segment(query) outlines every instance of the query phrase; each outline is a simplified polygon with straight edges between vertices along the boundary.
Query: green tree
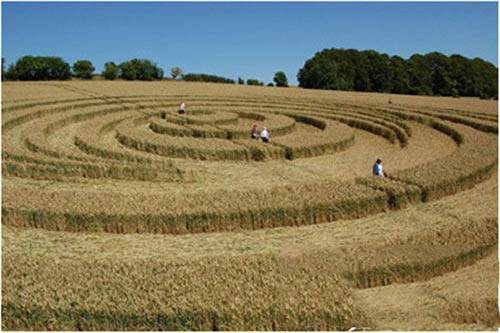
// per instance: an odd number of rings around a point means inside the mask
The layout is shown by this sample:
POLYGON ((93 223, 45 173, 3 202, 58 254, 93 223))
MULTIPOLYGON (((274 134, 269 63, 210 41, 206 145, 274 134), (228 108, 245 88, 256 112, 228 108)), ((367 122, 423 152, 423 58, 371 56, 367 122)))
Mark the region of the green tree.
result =
POLYGON ((410 79, 405 60, 398 56, 394 56, 391 58, 392 76, 392 92, 399 94, 405 94, 409 93, 410 85, 410 79))
POLYGON ((131 59, 133 60, 122 62, 119 66, 119 75, 121 79, 128 80, 142 80, 146 81, 157 80, 162 80, 164 73, 162 69, 161 69, 155 64, 148 60, 142 59, 131 59))
POLYGON ((133 64, 129 61, 126 61, 119 64, 119 72, 120 78, 124 79, 125 80, 136 80, 137 78, 137 74, 136 69, 133 64))
POLYGON ((101 75, 107 80, 114 80, 117 78, 118 78, 119 71, 119 67, 113 62, 106 62, 104 65, 104 70, 103 70, 101 75))
POLYGON ((264 83, 260 81, 259 81, 256 79, 248 79, 247 81, 247 85, 253 85, 260 86, 264 86, 264 83))
POLYGON ((179 67, 172 67, 171 71, 171 75, 174 80, 178 77, 182 75, 183 74, 183 70, 179 67))
POLYGON ((332 49, 331 54, 337 65, 337 89, 342 90, 353 90, 355 82, 356 76, 357 65, 356 64, 360 59, 360 55, 359 51, 351 49, 347 50, 332 49))
POLYGON ((6 80, 11 81, 18 80, 18 76, 15 65, 11 63, 8 67, 4 74, 3 79, 6 80))
POLYGON ((354 62, 353 63, 355 70, 354 86, 354 90, 359 91, 372 91, 372 85, 369 74, 369 62, 361 52, 358 52, 357 56, 353 58, 354 62))
POLYGON ((42 57, 24 56, 16 62, 15 69, 16 77, 20 80, 67 80, 71 79, 71 74, 70 65, 58 57, 42 57))
POLYGON ((280 71, 275 73, 274 79, 273 79, 277 87, 288 87, 288 81, 286 76, 284 72, 280 71))
POLYGON ((416 55, 412 55, 408 61, 408 70, 410 81, 410 88, 409 93, 419 95, 433 95, 432 84, 432 70, 427 58, 419 54, 414 54, 416 55))
POLYGON ((299 86, 306 88, 327 89, 337 89, 337 66, 336 62, 332 56, 332 52, 326 49, 321 52, 319 52, 311 59, 307 60, 303 68, 298 72, 297 78, 299 82, 299 86))
POLYGON ((189 73, 182 76, 182 79, 186 81, 203 82, 224 83, 228 83, 233 84, 236 82, 235 81, 231 79, 218 76, 209 74, 203 74, 189 73))
POLYGON ((353 49, 345 50, 332 48, 317 52, 313 58, 307 60, 297 75, 299 86, 306 88, 347 90, 400 93, 407 94, 457 96, 461 95, 488 98, 498 96, 498 68, 490 63, 478 58, 471 60, 459 55, 447 56, 437 52, 433 52, 425 55, 414 54, 407 60, 397 56, 390 57, 386 54, 381 54, 373 50, 359 51, 353 49))
POLYGON ((457 82, 456 83, 457 94, 461 96, 474 96, 474 74, 473 69, 471 65, 470 60, 460 55, 452 55, 450 58, 450 77, 457 82))
POLYGON ((371 87, 371 91, 378 92, 389 92, 392 90, 391 81, 392 77, 390 63, 390 58, 385 54, 379 54, 378 52, 371 50, 366 51, 361 52, 365 58, 367 62, 368 68, 368 75, 370 79, 371 87))
POLYGON ((481 98, 490 98, 494 97, 498 95, 498 69, 494 65, 479 58, 475 58, 470 62, 473 72, 474 96, 478 96, 481 98))
POLYGON ((92 77, 92 73, 94 72, 95 68, 89 60, 77 60, 73 65, 73 72, 75 76, 84 79, 91 79, 92 77))
POLYGON ((433 94, 438 95, 445 96, 449 96, 457 94, 457 83, 451 76, 450 59, 446 56, 437 52, 433 52, 426 55, 431 68, 432 76, 432 86, 433 94))
POLYGON ((246 83, 244 81, 243 78, 239 77, 238 80, 238 84, 243 85, 246 83))

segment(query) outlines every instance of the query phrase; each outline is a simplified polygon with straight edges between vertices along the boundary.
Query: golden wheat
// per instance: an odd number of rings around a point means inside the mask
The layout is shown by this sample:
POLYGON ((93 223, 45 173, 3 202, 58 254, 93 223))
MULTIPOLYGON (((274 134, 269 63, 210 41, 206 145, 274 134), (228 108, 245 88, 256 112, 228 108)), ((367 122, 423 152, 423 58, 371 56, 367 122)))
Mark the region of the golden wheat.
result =
POLYGON ((497 247, 497 102, 466 98, 458 99, 243 86, 177 82, 82 82, 4 83, 2 108, 2 209, 3 239, 2 328, 12 330, 346 330, 354 326, 367 329, 485 329, 498 324, 494 303, 496 299, 490 255, 497 247), (438 297, 456 294, 446 302, 431 302, 410 321, 412 306, 424 304, 429 294, 422 298, 393 283, 403 283, 417 290, 423 286, 438 297), (375 300, 396 296, 403 310, 396 320, 383 320, 394 308, 375 300), (252 124, 270 129, 271 142, 266 144, 249 138, 252 124), (370 176, 373 162, 382 157, 388 178, 370 176), (484 257, 489 263, 487 280, 480 277, 484 257), (394 288, 393 293, 375 293, 384 284, 394 288), (179 102, 186 102, 186 114, 177 115, 179 102), (417 319, 427 315, 436 319, 417 325, 417 319), (449 294, 442 292, 449 283, 454 286, 449 294))

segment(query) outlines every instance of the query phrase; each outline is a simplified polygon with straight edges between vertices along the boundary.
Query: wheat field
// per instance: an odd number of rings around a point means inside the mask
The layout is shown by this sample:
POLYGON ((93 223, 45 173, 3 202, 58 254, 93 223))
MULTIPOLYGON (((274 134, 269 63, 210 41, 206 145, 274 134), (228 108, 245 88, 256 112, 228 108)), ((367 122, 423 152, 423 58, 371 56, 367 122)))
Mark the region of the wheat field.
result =
POLYGON ((500 322, 497 306, 498 284, 498 101, 469 98, 429 97, 200 83, 174 82, 77 81, 73 82, 8 82, 2 84, 2 330, 347 330, 351 328, 373 330, 496 330, 500 322), (249 139, 252 124, 270 131, 270 143, 249 139), (375 159, 382 158, 388 177, 380 178, 370 175, 375 159), (186 114, 177 114, 179 103, 186 103, 186 114))

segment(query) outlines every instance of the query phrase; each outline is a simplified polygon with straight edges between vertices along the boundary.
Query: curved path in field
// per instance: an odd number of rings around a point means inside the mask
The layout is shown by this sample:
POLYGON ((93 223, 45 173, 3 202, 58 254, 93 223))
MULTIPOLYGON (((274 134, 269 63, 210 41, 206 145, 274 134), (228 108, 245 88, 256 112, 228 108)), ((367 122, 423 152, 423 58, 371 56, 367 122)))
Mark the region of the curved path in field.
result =
POLYGON ((103 83, 100 90, 86 84, 49 83, 29 86, 30 98, 17 97, 14 85, 5 90, 14 97, 3 103, 2 132, 2 210, 4 266, 3 315, 13 319, 4 324, 3 329, 137 329, 344 330, 354 326, 369 329, 486 329, 500 322, 490 311, 494 288, 490 280, 469 282, 492 292, 471 306, 463 305, 474 298, 474 290, 446 303, 449 315, 442 314, 420 326, 405 326, 391 318, 397 309, 370 301, 389 296, 388 284, 401 294, 401 313, 429 299, 428 311, 435 314, 446 294, 445 281, 465 279, 490 259, 497 246, 497 116, 466 105, 453 110, 436 104, 383 103, 326 97, 301 98, 276 90, 220 92, 220 85, 208 85, 199 90, 175 89, 161 93, 120 89, 118 94, 103 83), (249 140, 249 129, 253 124, 270 129, 271 144, 249 140), (371 165, 380 156, 389 176, 383 179, 371 176, 371 165), (473 317, 480 312, 476 323, 459 322, 460 313, 473 317), (421 284, 433 292, 416 295, 411 291, 421 284), (184 116, 176 113, 180 99, 188 105, 184 116), (36 270, 45 282, 39 285, 30 277, 36 270), (23 321, 25 311, 38 314, 23 321), (92 298, 100 294, 100 305, 92 298), (54 275, 59 270, 65 280, 54 275), (374 306, 378 315, 370 315, 374 306), (271 300, 267 305, 257 300, 271 300))
POLYGON ((490 116, 463 112, 450 118, 449 113, 389 105, 383 108, 377 106, 308 102, 292 98, 268 100, 242 96, 209 96, 101 95, 76 88, 67 88, 72 91, 91 96, 50 101, 19 103, 4 108, 4 187, 6 191, 3 208, 6 224, 27 225, 62 230, 100 230, 124 232, 169 232, 180 233, 316 223, 361 216, 391 208, 402 208, 411 202, 436 199, 476 183, 489 174, 497 161, 494 152, 496 137, 488 132, 496 126, 490 116), (249 126, 254 123, 271 131, 271 142, 266 144, 249 138, 249 126), (383 182, 370 176, 371 164, 380 156, 390 177, 383 182), (184 100, 189 107, 185 115, 176 114, 177 100, 184 100), (18 202, 24 188, 32 195, 38 191, 37 199, 18 202), (156 222, 144 224, 138 214, 144 214, 156 222), (480 152, 475 147, 481 141, 489 148, 480 152), (67 200, 66 186, 77 200, 67 200), (462 161, 468 163, 465 171, 455 164, 462 161), (378 198, 384 191, 388 195, 385 203, 378 198), (132 221, 129 226, 120 224, 123 219, 132 221), (55 197, 51 202, 42 204, 48 197, 55 197), (58 222, 54 224, 42 222, 48 219, 58 222), (37 182, 45 185, 41 186, 30 187, 37 182), (318 205, 325 206, 318 214, 318 205), (466 155, 471 161, 461 160, 466 155))

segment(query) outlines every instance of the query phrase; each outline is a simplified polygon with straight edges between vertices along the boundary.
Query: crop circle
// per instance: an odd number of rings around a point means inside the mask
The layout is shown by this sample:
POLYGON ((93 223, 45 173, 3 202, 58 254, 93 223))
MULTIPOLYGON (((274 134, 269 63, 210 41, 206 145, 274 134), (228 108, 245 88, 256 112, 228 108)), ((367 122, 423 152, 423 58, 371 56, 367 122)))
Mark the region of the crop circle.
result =
POLYGON ((446 304, 438 303, 446 315, 465 312, 461 286, 472 285, 472 311, 480 312, 484 322, 496 311, 489 285, 496 285, 497 269, 492 259, 498 241, 496 204, 497 134, 498 117, 495 104, 485 101, 393 96, 389 105, 386 95, 312 91, 294 88, 255 88, 212 84, 100 82, 43 83, 4 84, 2 131, 3 314, 7 328, 44 329, 55 324, 55 329, 244 330, 347 330, 352 327, 373 329, 379 312, 363 302, 371 298, 384 297, 384 285, 394 284, 394 291, 408 293, 408 289, 441 291, 451 285, 446 304), (271 135, 268 144, 249 137, 255 124, 258 136, 265 126, 271 135), (387 177, 372 176, 372 165, 381 157, 387 177), (478 275, 484 281, 481 301, 476 302, 477 287, 469 277, 478 275), (187 106, 184 115, 177 112, 181 100, 187 106), (463 281, 455 287, 448 281, 463 281))

